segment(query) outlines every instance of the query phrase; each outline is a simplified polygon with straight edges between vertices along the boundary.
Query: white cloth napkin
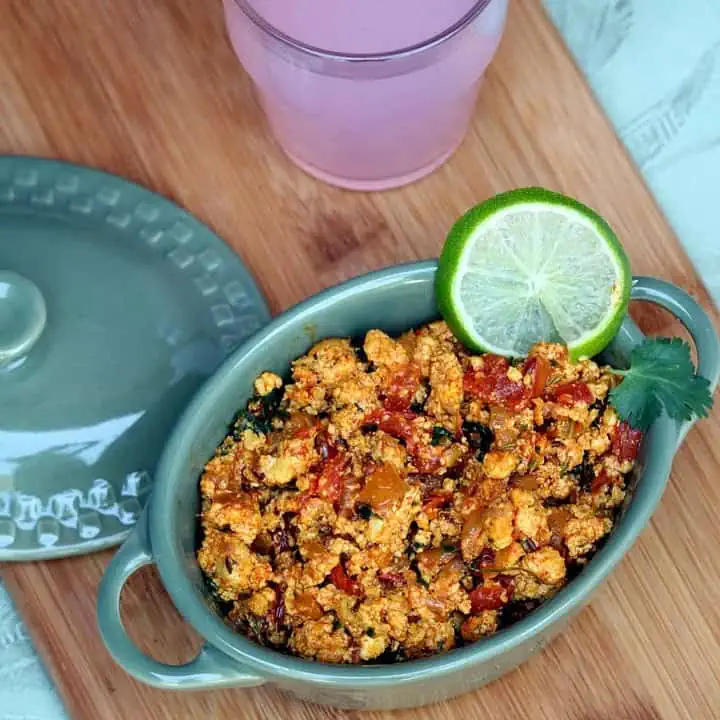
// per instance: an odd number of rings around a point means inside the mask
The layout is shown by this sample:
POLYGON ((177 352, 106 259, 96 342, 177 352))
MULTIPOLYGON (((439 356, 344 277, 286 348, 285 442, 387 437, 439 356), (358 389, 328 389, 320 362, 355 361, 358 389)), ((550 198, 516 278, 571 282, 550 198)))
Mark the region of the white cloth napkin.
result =
POLYGON ((66 717, 63 707, 42 665, 34 651, 26 631, 5 589, 0 584, 0 719, 5 720, 59 720, 66 717))
POLYGON ((633 157, 715 301, 720 306, 720 237, 716 217, 717 193, 720 186, 720 1, 712 0, 544 0, 546 7, 588 78, 598 98, 633 157))

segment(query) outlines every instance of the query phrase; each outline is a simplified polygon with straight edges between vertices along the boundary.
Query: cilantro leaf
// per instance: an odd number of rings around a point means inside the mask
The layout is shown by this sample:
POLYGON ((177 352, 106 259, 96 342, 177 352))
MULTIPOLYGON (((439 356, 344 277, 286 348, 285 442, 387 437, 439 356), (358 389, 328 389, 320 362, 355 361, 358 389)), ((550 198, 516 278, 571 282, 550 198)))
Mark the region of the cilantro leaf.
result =
POLYGON ((616 370, 617 374, 624 376, 622 382, 611 391, 609 399, 618 412, 620 418, 635 428, 645 431, 663 411, 670 417, 677 420, 689 420, 695 417, 706 417, 712 402, 708 380, 696 374, 691 360, 689 344, 679 338, 650 338, 631 352, 630 369, 626 371, 616 370))
POLYGON ((272 422, 274 418, 283 416, 280 406, 285 392, 282 388, 276 388, 262 396, 255 395, 249 402, 247 408, 239 411, 233 423, 233 430, 234 439, 239 440, 240 434, 246 430, 251 430, 257 433, 268 434, 272 431, 272 422))
POLYGON ((434 446, 439 445, 443 439, 447 438, 451 440, 453 439, 453 435, 450 431, 445 428, 440 426, 433 427, 431 444, 434 446))

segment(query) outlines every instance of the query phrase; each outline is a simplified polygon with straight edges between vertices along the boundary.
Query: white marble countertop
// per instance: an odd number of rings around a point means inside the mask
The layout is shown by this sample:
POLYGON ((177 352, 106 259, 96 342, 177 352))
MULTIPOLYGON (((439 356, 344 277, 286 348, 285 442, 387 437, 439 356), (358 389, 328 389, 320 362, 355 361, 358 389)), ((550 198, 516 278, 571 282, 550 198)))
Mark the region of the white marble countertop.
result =
MULTIPOLYGON (((720 305, 720 237, 714 212, 720 183, 720 1, 713 0, 543 0, 585 73, 601 102, 635 160, 715 300, 720 305)), ((67 717, 55 691, 5 590, 0 586, 0 720, 61 720, 67 717)))

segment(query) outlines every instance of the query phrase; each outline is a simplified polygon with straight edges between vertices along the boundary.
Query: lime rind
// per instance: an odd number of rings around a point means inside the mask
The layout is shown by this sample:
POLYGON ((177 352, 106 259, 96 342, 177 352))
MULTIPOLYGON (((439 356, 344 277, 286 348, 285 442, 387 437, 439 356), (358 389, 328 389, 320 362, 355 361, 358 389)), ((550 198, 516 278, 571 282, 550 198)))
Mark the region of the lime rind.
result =
POLYGON ((616 333, 627 310, 631 283, 629 263, 622 247, 609 226, 597 213, 571 198, 540 188, 526 188, 501 194, 470 210, 452 228, 441 255, 437 280, 438 300, 442 314, 456 335, 472 349, 512 356, 524 356, 532 344, 540 340, 563 342, 569 346, 572 358, 592 357, 605 347, 616 333))

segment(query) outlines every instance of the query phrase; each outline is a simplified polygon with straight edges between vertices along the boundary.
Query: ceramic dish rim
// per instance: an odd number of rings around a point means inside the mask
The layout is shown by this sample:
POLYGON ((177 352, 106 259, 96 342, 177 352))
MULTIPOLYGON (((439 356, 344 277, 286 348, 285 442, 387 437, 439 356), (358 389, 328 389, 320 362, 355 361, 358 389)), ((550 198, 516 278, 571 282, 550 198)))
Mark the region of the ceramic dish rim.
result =
MULTIPOLYGON (((254 670, 265 676, 290 677, 297 680, 349 688, 366 688, 390 682, 408 682, 448 674, 470 665, 479 665, 511 650, 539 635, 563 617, 572 615, 583 606, 593 592, 624 557, 647 524, 664 491, 677 444, 677 426, 665 417, 659 419, 650 430, 653 452, 640 472, 638 483, 627 514, 583 572, 553 598, 513 625, 485 639, 448 652, 426 658, 388 665, 349 665, 327 664, 300 658, 260 646, 225 625, 209 608, 196 591, 185 569, 185 560, 177 549, 171 532, 163 532, 163 525, 168 523, 166 509, 172 507, 172 480, 184 465, 183 441, 210 411, 212 400, 250 357, 263 352, 263 345, 289 325, 301 326, 315 313, 345 297, 370 289, 405 282, 426 282, 435 273, 437 261, 429 260, 395 265, 351 279, 314 295, 279 315, 231 355, 195 396, 173 430, 159 464, 149 511, 149 530, 154 559, 164 585, 180 613, 212 645, 243 666, 237 670, 254 670)), ((627 341, 634 342, 643 337, 633 322, 625 320, 619 332, 627 341)))

